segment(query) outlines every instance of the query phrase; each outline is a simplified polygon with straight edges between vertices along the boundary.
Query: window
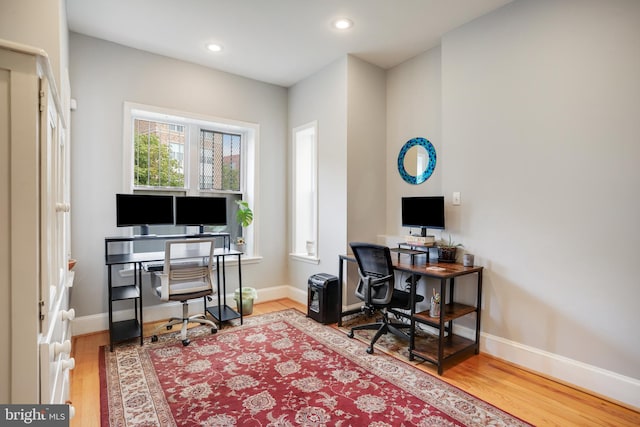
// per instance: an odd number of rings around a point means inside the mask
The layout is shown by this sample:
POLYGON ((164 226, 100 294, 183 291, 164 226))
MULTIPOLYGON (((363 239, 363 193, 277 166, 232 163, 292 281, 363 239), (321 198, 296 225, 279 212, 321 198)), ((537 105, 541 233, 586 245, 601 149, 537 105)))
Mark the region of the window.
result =
MULTIPOLYGON (((230 232, 232 241, 241 236, 245 239, 245 252, 250 255, 256 255, 254 229, 253 225, 244 230, 236 221, 236 200, 246 200, 255 214, 256 210, 255 164, 259 126, 254 124, 198 115, 125 102, 124 129, 124 179, 124 192, 223 197, 227 198, 227 226, 211 226, 206 230, 230 232)), ((162 234, 192 232, 183 226, 177 226, 157 231, 162 234)))
POLYGON ((205 130, 201 130, 200 135, 200 190, 209 190, 240 191, 241 185, 241 135, 205 130))
POLYGON ((135 117, 133 134, 134 142, 134 188, 185 188, 184 150, 186 138, 184 126, 164 122, 147 120, 135 117))
POLYGON ((293 142, 292 157, 293 191, 292 252, 294 256, 311 259, 317 259, 317 201, 318 197, 317 192, 317 122, 313 122, 293 129, 293 142))

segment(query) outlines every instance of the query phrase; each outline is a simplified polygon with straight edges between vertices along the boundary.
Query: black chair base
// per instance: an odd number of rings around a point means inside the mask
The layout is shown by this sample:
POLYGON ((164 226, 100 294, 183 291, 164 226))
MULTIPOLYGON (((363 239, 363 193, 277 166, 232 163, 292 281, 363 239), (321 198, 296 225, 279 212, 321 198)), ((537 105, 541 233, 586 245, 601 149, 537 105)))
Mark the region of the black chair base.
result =
POLYGON ((408 341, 410 338, 408 334, 402 331, 402 329, 409 329, 411 325, 397 322, 389 322, 387 313, 384 313, 382 320, 375 323, 361 325, 357 325, 351 328, 348 334, 348 338, 354 338, 354 331, 359 330, 376 330, 376 333, 370 342, 369 346, 366 350, 368 354, 373 354, 374 350, 374 345, 382 335, 390 333, 408 341))

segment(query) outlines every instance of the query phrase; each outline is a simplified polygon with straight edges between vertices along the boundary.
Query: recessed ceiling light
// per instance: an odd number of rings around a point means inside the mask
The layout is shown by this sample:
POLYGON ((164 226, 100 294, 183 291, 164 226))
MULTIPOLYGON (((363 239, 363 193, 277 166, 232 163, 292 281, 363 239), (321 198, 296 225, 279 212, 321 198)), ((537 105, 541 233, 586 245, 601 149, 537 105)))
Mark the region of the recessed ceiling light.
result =
POLYGON ((209 43, 211 44, 207 44, 207 49, 212 52, 219 52, 223 49, 221 45, 214 43, 209 43))
POLYGON ((351 28, 353 26, 353 22, 349 19, 345 18, 341 18, 334 20, 332 25, 335 29, 344 30, 351 28))

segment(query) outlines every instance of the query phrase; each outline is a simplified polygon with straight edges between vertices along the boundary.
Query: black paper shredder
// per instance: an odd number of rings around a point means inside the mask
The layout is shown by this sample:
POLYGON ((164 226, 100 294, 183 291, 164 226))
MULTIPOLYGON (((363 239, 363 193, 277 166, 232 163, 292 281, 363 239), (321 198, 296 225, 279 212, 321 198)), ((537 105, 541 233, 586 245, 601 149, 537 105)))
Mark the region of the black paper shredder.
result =
POLYGON ((341 310, 338 302, 340 289, 337 277, 326 273, 318 273, 309 277, 308 282, 308 309, 307 316, 321 323, 326 324, 334 323, 338 322, 341 310))

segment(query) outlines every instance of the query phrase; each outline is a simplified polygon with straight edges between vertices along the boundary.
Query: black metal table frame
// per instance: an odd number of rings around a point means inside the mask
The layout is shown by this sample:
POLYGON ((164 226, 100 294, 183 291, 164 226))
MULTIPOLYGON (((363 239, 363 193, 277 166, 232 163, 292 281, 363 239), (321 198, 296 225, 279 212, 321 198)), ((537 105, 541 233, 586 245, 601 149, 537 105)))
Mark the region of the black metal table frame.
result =
POLYGON ((228 233, 209 233, 204 235, 181 235, 133 236, 113 237, 105 238, 105 264, 108 270, 108 284, 110 348, 112 351, 114 343, 130 339, 115 340, 112 333, 113 323, 113 304, 112 267, 115 265, 134 264, 134 283, 124 287, 136 287, 139 296, 122 299, 135 299, 134 308, 135 320, 139 320, 139 331, 140 345, 143 345, 143 336, 142 332, 143 322, 142 277, 143 263, 164 260, 164 251, 129 253, 109 255, 109 244, 118 242, 122 243, 143 240, 166 240, 184 238, 224 237, 223 248, 215 249, 218 298, 218 307, 207 307, 205 299, 205 311, 209 312, 218 322, 219 326, 225 321, 238 318, 243 324, 241 257, 243 253, 229 249, 229 243, 228 233), (224 259, 228 256, 238 256, 238 270, 239 302, 240 303, 239 312, 237 312, 226 305, 226 264, 224 259), (222 289, 225 294, 221 299, 220 260, 222 256, 222 289))

